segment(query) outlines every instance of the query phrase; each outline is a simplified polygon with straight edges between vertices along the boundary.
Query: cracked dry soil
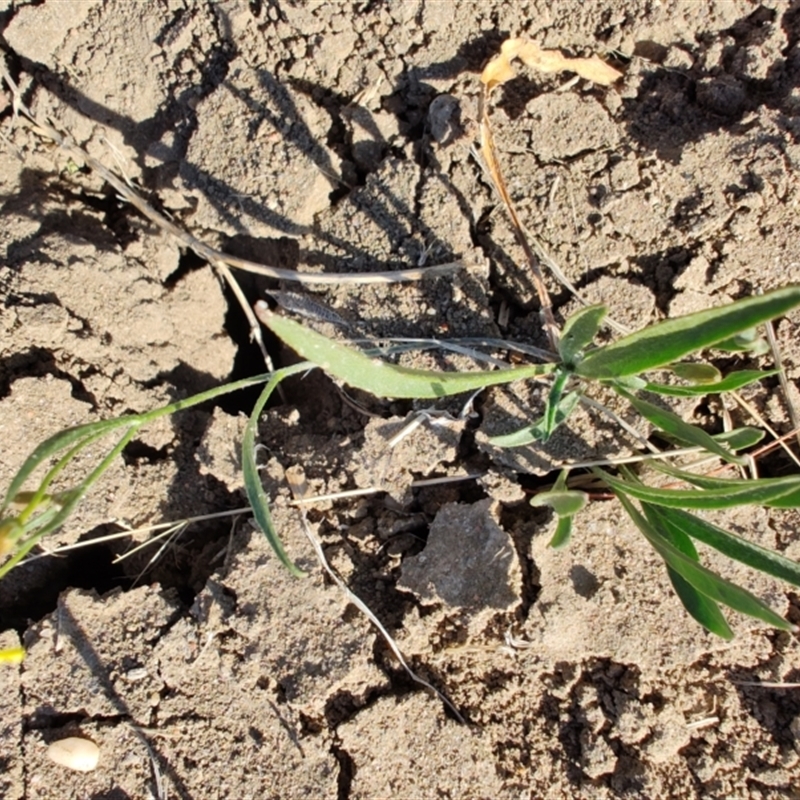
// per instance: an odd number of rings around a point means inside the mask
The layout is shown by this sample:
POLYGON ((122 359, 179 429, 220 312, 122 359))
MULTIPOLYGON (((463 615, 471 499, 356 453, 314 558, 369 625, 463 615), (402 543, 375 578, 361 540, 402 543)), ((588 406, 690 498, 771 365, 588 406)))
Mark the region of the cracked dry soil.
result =
MULTIPOLYGON (((287 384, 287 403, 272 406, 264 419, 265 479, 288 550, 312 575, 297 581, 281 570, 246 515, 192 526, 140 577, 154 549, 114 564, 142 535, 33 562, 0 582, 1 645, 23 639, 29 654, 20 668, 3 667, 0 700, 0 793, 5 798, 559 798, 800 798, 800 701, 797 691, 747 683, 800 681, 799 641, 737 617, 735 641, 721 644, 686 619, 657 559, 612 503, 592 503, 566 552, 547 551, 553 520, 528 506, 523 487, 565 457, 625 451, 616 431, 587 414, 538 451, 493 452, 481 437, 514 426, 538 400, 536 386, 491 391, 480 402, 480 425, 422 426, 387 459, 386 441, 401 427, 411 405, 356 398, 373 416, 356 411, 320 373, 287 384), (316 494, 365 487, 381 476, 387 492, 308 511, 333 563, 391 631, 416 670, 447 693, 471 724, 460 726, 435 699, 409 681, 372 628, 320 574, 289 506, 284 472, 299 464, 316 494), (100 766, 92 773, 72 773, 46 760, 46 745, 71 734, 100 744, 100 766), (479 481, 414 489, 413 480, 486 471, 479 481)), ((624 55, 625 78, 610 90, 522 71, 495 98, 493 121, 508 183, 525 223, 589 302, 606 301, 620 322, 634 327, 800 279, 797 164, 800 159, 800 4, 793 0, 639 0, 532 2, 424 0, 385 2, 3 0, 0 4, 3 55, 27 102, 205 242, 266 263, 309 271, 364 271, 464 259, 478 267, 413 285, 315 289, 310 294, 348 320, 359 337, 498 337, 541 344, 534 291, 507 221, 470 155, 480 69, 508 35, 526 35, 547 47, 624 55)), ((4 487, 35 443, 65 426, 149 408, 263 368, 237 307, 210 270, 119 203, 104 183, 14 123, 9 99, 2 97, 0 271, 0 482, 4 487)), ((51 545, 88 540, 119 529, 243 506, 238 445, 253 395, 246 393, 144 430, 51 545)), ((757 510, 719 521, 797 559, 800 555, 799 514, 757 510)), ((799 595, 726 564, 717 567, 800 622, 799 595)), ((793 393, 800 378, 797 313, 776 328, 793 393)), ((782 434, 791 426, 775 385, 747 396, 782 434)), ((682 408, 686 416, 714 426, 723 410, 711 400, 682 408)), ((275 285, 240 276, 251 301, 275 285)), ((560 315, 572 309, 568 294, 551 283, 560 315)), ((281 364, 292 356, 269 343, 281 364)))

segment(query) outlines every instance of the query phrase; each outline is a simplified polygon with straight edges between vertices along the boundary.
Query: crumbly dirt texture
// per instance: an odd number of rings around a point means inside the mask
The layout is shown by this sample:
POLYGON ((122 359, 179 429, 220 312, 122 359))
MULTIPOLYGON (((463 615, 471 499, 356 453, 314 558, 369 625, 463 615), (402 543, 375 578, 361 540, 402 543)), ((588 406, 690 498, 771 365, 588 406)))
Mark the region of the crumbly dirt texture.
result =
MULTIPOLYGON (((737 638, 726 644, 703 632, 681 609, 658 558, 613 502, 595 502, 576 518, 574 540, 566 550, 547 549, 555 521, 527 503, 526 491, 562 461, 631 451, 617 425, 583 410, 544 447, 501 453, 486 437, 514 429, 542 405, 539 384, 486 392, 462 415, 465 398, 426 405, 384 401, 341 389, 319 372, 292 379, 262 419, 260 458, 277 528, 307 579, 291 578, 246 513, 205 521, 180 532, 156 560, 159 543, 115 561, 151 535, 143 532, 30 562, 0 582, 0 646, 24 642, 29 655, 20 667, 0 665, 0 794, 5 798, 337 798, 800 798, 800 693, 763 684, 800 682, 799 640, 732 614, 737 638), (308 506, 305 515, 335 568, 392 633, 413 669, 451 698, 467 725, 406 674, 376 631, 318 567, 285 479, 301 469, 307 495, 379 488, 380 492, 308 506), (47 744, 70 735, 89 738, 101 747, 97 770, 76 773, 47 760, 47 744), (418 482, 470 473, 478 478, 430 486, 418 482), (414 412, 425 409, 422 425, 404 431, 414 412)), ((525 69, 492 96, 492 120, 508 187, 527 228, 588 302, 604 302, 628 329, 800 280, 800 6, 793 0, 559 0, 394 0, 390 2, 0 0, 3 57, 26 102, 198 238, 242 257, 305 272, 363 272, 463 260, 469 268, 414 284, 302 288, 303 295, 339 315, 349 326, 323 328, 339 337, 502 338, 544 346, 534 285, 505 213, 473 157, 480 70, 508 36, 524 36, 577 57, 597 53, 624 70, 611 89, 525 69)), ((11 98, 0 94, 0 437, 0 487, 5 487, 35 444, 64 427, 153 408, 265 368, 239 308, 212 269, 122 203, 101 179, 14 119, 11 98)), ((239 448, 253 392, 175 415, 141 432, 47 548, 168 520, 245 508, 239 448)), ((756 510, 715 515, 716 522, 800 559, 800 514, 756 510)), ((709 555, 708 562, 800 624, 799 594, 709 555)), ((796 402, 800 377, 800 314, 781 320, 775 332, 796 402)), ((776 381, 745 396, 780 434, 792 427, 776 381)), ((719 427, 724 408, 713 399, 679 405, 687 419, 719 427)), ((464 355, 429 350, 405 363, 438 368, 468 367, 464 355)), ((237 272, 250 301, 290 286, 237 272)), ((578 306, 565 289, 547 276, 560 321, 578 306)), ((77 469, 89 470, 103 453, 100 444, 81 456, 77 469)), ((774 475, 792 467, 777 456, 764 464, 774 475)), ((267 340, 279 365, 294 356, 267 340)))

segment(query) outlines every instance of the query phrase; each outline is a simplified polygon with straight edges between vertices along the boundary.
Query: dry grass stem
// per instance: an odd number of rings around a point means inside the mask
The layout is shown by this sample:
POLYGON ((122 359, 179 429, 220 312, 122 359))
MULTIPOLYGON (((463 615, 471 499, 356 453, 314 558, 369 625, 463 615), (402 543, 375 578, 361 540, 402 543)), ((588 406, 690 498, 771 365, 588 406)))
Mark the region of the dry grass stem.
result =
MULTIPOLYGON (((347 585, 327 560, 321 543, 311 528, 304 510, 299 510, 302 528, 313 548, 317 559, 328 575, 353 604, 365 615, 377 630, 409 677, 439 698, 450 710, 461 724, 466 724, 466 722, 450 699, 435 687, 415 673, 410 667, 394 639, 371 610, 347 585)), ((298 465, 287 470, 287 476, 290 488, 294 494, 296 489, 295 504, 305 499, 300 495, 300 487, 306 485, 303 468, 298 465)))
POLYGON ((580 402, 611 418, 615 422, 638 442, 652 453, 657 454, 661 452, 660 450, 621 417, 613 411, 604 405, 585 395, 581 395, 580 402))
MULTIPOLYGON (((602 85, 609 85, 622 77, 622 73, 611 67, 596 56, 589 58, 570 58, 555 50, 543 50, 534 42, 523 39, 509 39, 503 42, 500 52, 484 69, 481 76, 484 90, 481 96, 479 111, 482 156, 492 182, 506 208, 514 228, 516 237, 526 256, 540 301, 544 328, 552 348, 556 351, 558 344, 559 330, 554 318, 552 305, 540 267, 541 254, 537 254, 529 243, 529 236, 519 218, 503 177, 488 113, 489 99, 493 89, 514 77, 516 73, 511 65, 513 59, 518 58, 529 66, 546 73, 566 71, 576 72, 578 76, 602 85)), ((560 270, 554 273, 577 297, 577 292, 560 270)))
MULTIPOLYGON (((589 469, 593 467, 612 466, 627 464, 647 462, 654 460, 663 460, 685 456, 703 452, 702 448, 696 446, 660 452, 600 459, 572 463, 567 462, 554 466, 554 470, 564 470, 589 469)), ((695 463, 704 464, 719 460, 715 457, 711 457, 695 463)))
POLYGON ((774 444, 782 448, 791 460, 800 468, 800 459, 792 450, 785 441, 787 437, 780 436, 774 429, 752 405, 743 399, 738 392, 729 392, 730 396, 755 420, 774 438, 774 444))
POLYGON ((543 278, 538 259, 528 241, 527 233, 518 215, 503 178, 491 128, 487 109, 488 103, 488 88, 481 97, 480 112, 481 152, 494 186, 506 208, 512 223, 518 242, 522 248, 528 262, 540 302, 544 326, 551 348, 556 350, 558 345, 558 328, 553 313, 552 303, 543 278))
POLYGON ((456 261, 429 267, 355 274, 349 273, 304 273, 265 265, 230 255, 209 246, 176 225, 152 207, 127 183, 79 146, 48 123, 37 118, 22 102, 18 87, 5 69, 0 69, 0 76, 12 90, 14 106, 18 114, 26 118, 35 132, 52 141, 67 153, 83 161, 112 186, 124 200, 137 209, 141 214, 212 265, 221 262, 230 266, 276 279, 308 284, 383 284, 414 281, 430 276, 446 274, 470 266, 461 261, 456 261))
POLYGON ((800 414, 792 401, 788 383, 782 361, 780 350, 777 343, 772 322, 769 322, 765 325, 767 340, 770 346, 775 366, 779 370, 778 378, 783 394, 784 400, 792 425, 796 432, 796 439, 799 446, 800 444, 800 414))
POLYGON ((22 563, 28 563, 45 557, 58 556, 70 551, 130 537, 137 534, 161 530, 159 534, 138 545, 135 549, 117 557, 114 563, 122 560, 137 550, 158 541, 172 532, 179 527, 187 527, 192 524, 210 520, 236 516, 251 511, 251 506, 246 506, 238 509, 201 515, 135 528, 126 528, 118 532, 50 549, 46 549, 43 543, 38 544, 43 552, 28 556, 22 563))
POLYGON ((782 682, 760 681, 742 681, 732 680, 731 683, 742 686, 758 687, 772 689, 796 689, 800 688, 800 683, 796 682, 782 682))

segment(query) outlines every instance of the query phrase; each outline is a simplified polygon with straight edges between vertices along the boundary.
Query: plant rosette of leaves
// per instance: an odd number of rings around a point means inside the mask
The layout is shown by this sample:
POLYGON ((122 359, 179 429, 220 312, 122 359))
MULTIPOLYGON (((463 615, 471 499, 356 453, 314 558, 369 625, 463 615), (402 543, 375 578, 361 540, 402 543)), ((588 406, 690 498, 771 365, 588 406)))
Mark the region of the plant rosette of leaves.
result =
MULTIPOLYGON (((800 306, 800 286, 788 286, 763 295, 745 298, 726 305, 660 322, 601 347, 592 345, 607 312, 603 305, 583 308, 567 320, 559 338, 559 362, 520 366, 502 370, 449 373, 413 370, 376 359, 329 339, 292 320, 271 313, 265 303, 256 304, 256 314, 272 332, 303 357, 346 384, 385 398, 437 398, 523 379, 551 375, 552 381, 542 417, 516 431, 490 440, 496 446, 511 447, 547 440, 558 426, 563 425, 593 382, 609 385, 668 440, 698 449, 734 465, 743 466, 748 460, 739 452, 757 443, 764 433, 749 427, 716 437, 642 396, 642 391, 667 396, 701 396, 731 391, 776 374, 777 370, 740 370, 723 377, 711 365, 681 361, 705 349, 759 351, 755 328, 800 306), (668 369, 688 383, 678 386, 646 381, 645 372, 668 369)), ((745 565, 800 587, 800 564, 711 524, 691 512, 755 504, 776 508, 800 507, 800 475, 735 480, 711 478, 662 465, 654 460, 652 466, 693 488, 669 489, 647 486, 629 469, 621 466, 618 476, 596 466, 592 471, 619 500, 625 512, 663 560, 675 592, 689 614, 709 631, 727 640, 734 637, 721 605, 787 631, 796 628, 754 595, 703 566, 694 543, 698 541, 745 565)), ((559 519, 550 545, 562 548, 570 541, 574 518, 589 500, 588 493, 568 488, 568 470, 564 470, 551 490, 534 496, 532 504, 551 506, 559 519)))

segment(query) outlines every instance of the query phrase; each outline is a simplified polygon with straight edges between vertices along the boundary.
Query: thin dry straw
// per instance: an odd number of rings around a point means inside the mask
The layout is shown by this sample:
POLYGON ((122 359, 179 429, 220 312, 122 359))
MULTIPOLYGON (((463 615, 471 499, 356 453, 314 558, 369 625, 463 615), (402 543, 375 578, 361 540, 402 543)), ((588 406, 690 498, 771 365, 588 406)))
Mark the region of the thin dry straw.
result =
MULTIPOLYGON (((263 339, 261 328, 240 287, 230 271, 230 266, 277 279, 309 284, 372 283, 389 283, 418 280, 424 277, 443 274, 467 266, 459 261, 427 268, 355 274, 347 273, 303 273, 269 266, 232 256, 210 247, 173 223, 147 203, 133 188, 129 181, 123 180, 79 146, 48 123, 36 117, 22 101, 18 87, 5 68, 1 68, 0 75, 12 91, 15 118, 20 114, 28 119, 39 134, 48 137, 66 152, 85 162, 115 188, 121 197, 137 209, 140 213, 206 261, 222 276, 235 295, 249 323, 252 337, 259 347, 268 371, 275 371, 263 339)), ((283 399, 283 390, 280 385, 277 390, 283 399)))
MULTIPOLYGON (((299 515, 303 531, 313 548, 317 559, 328 575, 345 594, 349 600, 367 617, 380 634, 410 678, 436 695, 450 710, 461 724, 467 724, 453 703, 447 696, 412 670, 394 639, 371 610, 347 585, 327 560, 321 543, 317 538, 311 528, 304 510, 300 510, 299 515)), ((293 478, 287 473, 287 479, 296 504, 302 500, 302 490, 305 486, 305 479, 302 470, 298 467, 293 478)))
POLYGON ((772 322, 767 322, 765 326, 767 337, 773 356, 775 367, 779 370, 778 375, 778 379, 782 389, 784 401, 786 405, 793 428, 798 430, 796 439, 799 446, 800 444, 800 415, 792 400, 787 378, 783 365, 780 350, 778 346, 772 322))
POLYGON ((209 263, 221 262, 230 266, 277 279, 309 284, 357 283, 361 284, 390 283, 414 281, 425 277, 445 274, 468 266, 462 260, 429 267, 355 274, 349 273, 304 273, 265 265, 230 255, 209 246, 176 225, 149 205, 132 187, 79 146, 48 123, 37 118, 22 102, 18 87, 4 67, 0 74, 12 91, 15 111, 26 117, 40 133, 50 139, 65 151, 83 160, 118 192, 120 196, 132 205, 144 216, 149 219, 209 263))

